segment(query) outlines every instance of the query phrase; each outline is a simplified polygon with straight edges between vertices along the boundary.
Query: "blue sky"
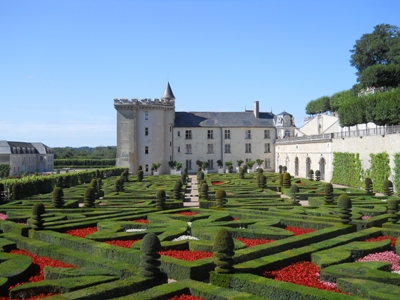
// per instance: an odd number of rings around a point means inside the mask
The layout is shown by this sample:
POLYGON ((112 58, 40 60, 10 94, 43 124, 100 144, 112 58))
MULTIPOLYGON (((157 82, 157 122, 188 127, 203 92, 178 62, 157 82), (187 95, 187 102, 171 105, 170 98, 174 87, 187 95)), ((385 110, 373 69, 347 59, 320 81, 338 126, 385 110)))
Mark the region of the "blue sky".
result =
POLYGON ((351 88, 356 82, 355 70, 349 63, 351 48, 363 34, 372 32, 375 25, 385 23, 399 26, 400 0, 369 1, 365 0, 266 0, 262 1, 208 0, 199 1, 177 0, 159 1, 109 0, 43 0, 39 1, 1 0, 0 5, 0 140, 42 142, 51 147, 108 146, 116 145, 116 112, 113 106, 113 98, 160 98, 168 80, 176 97, 176 111, 242 111, 253 108, 253 101, 260 100, 260 110, 276 113, 286 111, 294 115, 297 126, 302 126, 307 103, 322 96, 351 88))

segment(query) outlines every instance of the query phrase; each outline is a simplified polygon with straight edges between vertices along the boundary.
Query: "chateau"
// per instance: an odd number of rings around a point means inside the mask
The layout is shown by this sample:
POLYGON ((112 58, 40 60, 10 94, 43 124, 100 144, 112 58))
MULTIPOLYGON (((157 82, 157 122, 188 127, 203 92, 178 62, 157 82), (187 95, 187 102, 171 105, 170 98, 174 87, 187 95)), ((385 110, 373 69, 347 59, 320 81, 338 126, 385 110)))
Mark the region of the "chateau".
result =
POLYGON ((30 173, 41 172, 52 172, 54 169, 54 155, 51 148, 41 143, 14 142, 10 141, 0 140, 0 164, 10 164, 10 176, 18 175, 26 172, 30 173))
MULTIPOLYGON (((275 115, 271 112, 259 112, 259 102, 255 100, 253 109, 242 112, 175 112, 175 97, 168 82, 161 99, 131 99, 114 99, 114 106, 117 111, 117 166, 129 168, 131 173, 136 173, 138 165, 142 165, 145 173, 150 174, 152 163, 161 163, 160 173, 170 173, 169 161, 181 162, 193 175, 197 171, 196 160, 209 162, 208 172, 224 172, 215 164, 218 159, 224 163, 230 160, 235 168, 237 159, 245 161, 260 159, 265 160, 261 167, 266 171, 277 171, 279 165, 285 166, 292 175, 306 177, 309 169, 321 171, 321 179, 329 182, 333 175, 333 152, 345 152, 358 153, 364 170, 370 169, 370 153, 387 152, 391 158, 397 153, 400 140, 400 126, 377 126, 371 123, 352 127, 340 128, 337 116, 321 114, 309 118, 301 128, 296 128, 292 115, 286 112, 275 115)), ((393 181, 394 162, 392 158, 389 163, 392 173, 389 179, 393 181)))
POLYGON ((218 159, 224 162, 231 161, 236 168, 236 160, 251 161, 258 159, 264 160, 262 167, 266 170, 272 171, 276 170, 275 149, 274 144, 277 139, 287 139, 294 135, 296 129, 292 115, 286 112, 276 115, 270 112, 259 112, 259 102, 255 100, 253 110, 247 110, 243 112, 175 112, 175 97, 168 82, 161 99, 131 99, 114 99, 114 106, 117 111, 117 166, 126 167, 133 173, 137 172, 137 168, 140 164, 148 175, 151 170, 152 163, 161 163, 160 173, 170 173, 168 161, 178 161, 192 174, 197 172, 196 161, 209 162, 208 172, 215 172, 220 171, 216 163, 218 159))

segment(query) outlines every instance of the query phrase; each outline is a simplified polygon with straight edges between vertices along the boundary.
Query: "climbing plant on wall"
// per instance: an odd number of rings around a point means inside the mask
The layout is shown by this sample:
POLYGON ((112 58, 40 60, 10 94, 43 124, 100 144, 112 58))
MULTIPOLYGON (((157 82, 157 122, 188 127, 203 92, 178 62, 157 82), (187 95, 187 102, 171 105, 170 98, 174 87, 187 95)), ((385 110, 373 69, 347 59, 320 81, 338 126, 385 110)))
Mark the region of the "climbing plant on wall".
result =
POLYGON ((361 161, 358 153, 340 152, 334 152, 333 163, 333 171, 332 178, 331 182, 333 183, 345 185, 353 187, 359 187, 363 186, 363 178, 364 172, 361 165, 361 161))
POLYGON ((370 162, 370 169, 366 170, 366 175, 371 178, 374 184, 374 191, 379 192, 384 192, 384 184, 383 186, 384 181, 388 179, 390 175, 391 170, 389 164, 390 159, 387 152, 381 152, 383 153, 370 154, 371 159, 370 162))
POLYGON ((393 171, 394 175, 393 182, 395 191, 396 191, 398 195, 400 191, 400 153, 395 153, 394 156, 394 167, 393 171))

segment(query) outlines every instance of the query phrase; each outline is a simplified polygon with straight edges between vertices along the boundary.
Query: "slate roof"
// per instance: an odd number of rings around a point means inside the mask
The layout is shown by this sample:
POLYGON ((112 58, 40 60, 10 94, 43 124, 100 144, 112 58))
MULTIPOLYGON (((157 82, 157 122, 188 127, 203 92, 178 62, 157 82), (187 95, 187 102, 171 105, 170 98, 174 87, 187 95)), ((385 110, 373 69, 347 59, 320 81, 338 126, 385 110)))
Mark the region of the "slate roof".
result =
POLYGON ((175 127, 274 127, 274 114, 266 112, 259 112, 259 118, 255 118, 253 111, 248 111, 244 112, 175 112, 175 127))
POLYGON ((38 143, 18 142, 12 141, 0 140, 0 154, 14 154, 31 153, 35 154, 39 153, 41 154, 52 153, 52 149, 42 143, 38 143))
POLYGON ((170 86, 169 82, 167 82, 167 84, 163 94, 161 98, 161 99, 170 100, 175 100, 175 97, 170 86))

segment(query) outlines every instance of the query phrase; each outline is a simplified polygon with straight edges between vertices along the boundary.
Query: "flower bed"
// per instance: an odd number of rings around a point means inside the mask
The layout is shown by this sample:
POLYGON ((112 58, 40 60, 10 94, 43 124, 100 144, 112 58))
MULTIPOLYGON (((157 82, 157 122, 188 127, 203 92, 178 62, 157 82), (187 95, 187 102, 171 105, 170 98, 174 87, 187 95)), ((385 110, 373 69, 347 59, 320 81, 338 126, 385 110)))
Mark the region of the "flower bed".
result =
POLYGON ((287 226, 285 229, 294 233, 295 237, 296 236, 307 233, 313 232, 315 231, 314 229, 310 229, 297 227, 291 226, 287 226))
POLYGON ((310 262, 303 261, 288 266, 279 270, 273 271, 267 271, 263 274, 265 277, 274 279, 280 281, 288 282, 300 285, 311 287, 334 292, 343 292, 337 288, 336 289, 336 284, 332 283, 326 282, 319 280, 320 270, 318 266, 310 262))
MULTIPOLYGON (((44 280, 44 266, 48 266, 56 268, 76 268, 76 266, 41 256, 38 256, 29 252, 25 250, 13 250, 9 253, 16 254, 28 256, 32 259, 34 274, 29 278, 27 282, 37 282, 44 280)), ((40 299, 52 296, 59 293, 49 293, 45 294, 43 293, 38 295, 27 298, 23 297, 23 299, 40 299)), ((21 282, 13 286, 10 286, 8 290, 12 290, 14 287, 22 285, 26 282, 21 282)), ((9 297, 0 297, 0 300, 9 299, 9 297)))
POLYGON ((179 215, 191 216, 196 215, 200 212, 179 212, 174 214, 179 215))
POLYGON ((375 261, 388 262, 392 264, 391 269, 393 271, 400 271, 400 256, 399 256, 392 251, 383 251, 385 252, 381 252, 370 254, 364 257, 357 260, 357 262, 364 262, 375 261))
POLYGON ((127 248, 131 248, 132 244, 140 240, 111 240, 109 241, 105 241, 105 243, 121 247, 127 248))
POLYGON ((224 183, 220 181, 211 181, 211 183, 214 187, 214 185, 220 185, 224 183))
POLYGON ((97 232, 97 227, 87 227, 85 228, 69 230, 65 232, 66 234, 74 236, 83 238, 87 235, 97 232))
POLYGON ((208 258, 213 256, 212 252, 197 251, 183 250, 168 250, 164 251, 160 251, 159 254, 162 255, 168 256, 187 261, 191 261, 208 258))
POLYGON ((275 241, 276 240, 259 239, 240 238, 239 238, 235 238, 238 240, 242 242, 246 245, 246 248, 262 244, 264 244, 275 241))
POLYGON ((143 218, 141 219, 132 220, 129 222, 136 222, 145 224, 149 224, 148 220, 143 218))
POLYGON ((397 239, 396 237, 384 236, 378 236, 380 237, 366 239, 365 241, 368 242, 373 242, 385 240, 390 239, 391 241, 391 246, 394 248, 396 244, 397 239))
POLYGON ((193 296, 191 295, 183 294, 179 296, 175 296, 172 298, 167 299, 169 300, 205 300, 204 298, 200 297, 193 296))

